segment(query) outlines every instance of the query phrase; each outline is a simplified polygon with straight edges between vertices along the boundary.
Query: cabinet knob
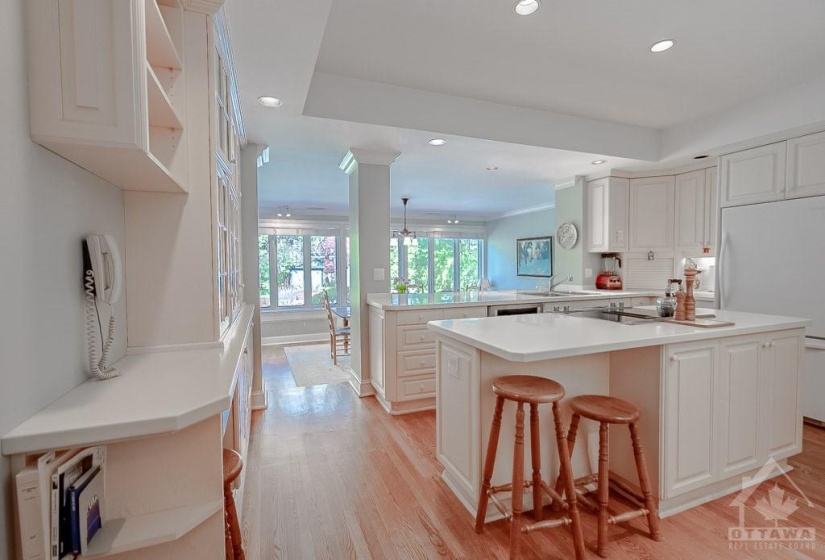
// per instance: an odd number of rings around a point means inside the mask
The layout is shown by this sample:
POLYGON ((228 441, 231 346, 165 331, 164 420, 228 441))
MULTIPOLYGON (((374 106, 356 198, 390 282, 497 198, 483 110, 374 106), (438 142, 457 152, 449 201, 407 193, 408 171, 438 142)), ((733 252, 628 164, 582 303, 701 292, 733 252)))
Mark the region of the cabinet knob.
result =
POLYGON ((677 362, 677 357, 675 356, 671 356, 670 358, 670 362, 673 363, 677 362))

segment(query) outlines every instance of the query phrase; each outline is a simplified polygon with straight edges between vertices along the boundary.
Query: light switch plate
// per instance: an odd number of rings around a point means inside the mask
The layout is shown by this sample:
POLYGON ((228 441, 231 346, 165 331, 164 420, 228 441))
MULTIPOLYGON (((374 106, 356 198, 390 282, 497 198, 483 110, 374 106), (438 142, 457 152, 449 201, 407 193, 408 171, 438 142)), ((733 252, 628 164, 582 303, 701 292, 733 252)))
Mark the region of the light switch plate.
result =
POLYGON ((385 269, 381 268, 374 268, 373 273, 373 277, 374 281, 384 281, 385 279, 385 269))
POLYGON ((588 279, 589 279, 593 277, 593 269, 591 268, 586 268, 585 271, 585 278, 588 279))

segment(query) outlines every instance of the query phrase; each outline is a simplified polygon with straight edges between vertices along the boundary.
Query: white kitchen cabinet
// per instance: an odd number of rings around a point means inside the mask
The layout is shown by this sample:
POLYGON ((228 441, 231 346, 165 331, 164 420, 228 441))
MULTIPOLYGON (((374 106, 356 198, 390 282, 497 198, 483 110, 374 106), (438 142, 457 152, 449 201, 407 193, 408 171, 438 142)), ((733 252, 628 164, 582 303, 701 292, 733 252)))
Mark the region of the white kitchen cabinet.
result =
POLYGON ((771 457, 777 460, 799 452, 802 447, 802 415, 801 411, 799 370, 803 367, 804 349, 804 339, 795 332, 769 334, 764 341, 763 355, 766 383, 763 398, 766 413, 762 415, 767 423, 766 429, 769 435, 767 448, 764 452, 764 458, 771 457))
POLYGON ((182 10, 176 3, 153 0, 92 1, 84 0, 31 0, 26 2, 29 65, 30 127, 32 140, 125 190, 179 192, 188 191, 187 148, 183 133, 187 112, 184 107, 185 85, 182 46, 185 39, 182 10))
POLYGON ((670 498, 704 486, 716 478, 713 417, 716 406, 715 399, 714 374, 716 370, 717 350, 715 343, 702 343, 675 345, 669 348, 666 357, 664 385, 664 451, 665 457, 664 486, 664 498, 670 498))
POLYGON ((802 417, 799 382, 804 346, 804 331, 795 329, 764 334, 723 338, 713 342, 676 344, 667 347, 663 391, 664 397, 665 471, 662 491, 665 498, 673 498, 705 485, 757 469, 770 458, 781 460, 802 451, 802 417))
POLYGON ((743 473, 760 466, 762 457, 759 440, 759 425, 763 420, 760 416, 760 388, 765 379, 762 356, 764 336, 752 336, 723 339, 720 344, 719 383, 720 412, 718 416, 719 454, 719 470, 725 477, 743 473))
POLYGON ((586 240, 588 252, 625 252, 628 247, 627 231, 628 227, 628 196, 629 180, 613 177, 608 177, 587 183, 587 193, 586 240))
POLYGON ((675 178, 670 176, 630 179, 630 238, 629 251, 673 251, 674 245, 674 204, 675 178))
POLYGON ((782 200, 784 196, 786 176, 786 143, 785 141, 721 156, 719 166, 721 197, 721 207, 726 207, 782 200))
POLYGON ((705 170, 706 176, 706 194, 705 227, 706 231, 705 236, 705 246, 706 254, 715 255, 719 224, 718 178, 718 167, 713 167, 705 170))
POLYGON ((715 243, 717 228, 717 189, 716 185, 717 169, 713 167, 682 174, 676 176, 675 193, 675 251, 696 255, 712 255, 715 250, 715 243))
POLYGON ((379 402, 390 414, 402 414, 435 408, 436 375, 435 334, 426 327, 429 321, 452 319, 479 318, 487 316, 487 306, 472 306, 436 309, 426 309, 386 310, 370 307, 369 325, 370 329, 370 354, 371 382, 379 402))
POLYGON ((809 196, 825 195, 825 132, 818 133, 788 140, 787 149, 786 198, 797 198, 809 196))

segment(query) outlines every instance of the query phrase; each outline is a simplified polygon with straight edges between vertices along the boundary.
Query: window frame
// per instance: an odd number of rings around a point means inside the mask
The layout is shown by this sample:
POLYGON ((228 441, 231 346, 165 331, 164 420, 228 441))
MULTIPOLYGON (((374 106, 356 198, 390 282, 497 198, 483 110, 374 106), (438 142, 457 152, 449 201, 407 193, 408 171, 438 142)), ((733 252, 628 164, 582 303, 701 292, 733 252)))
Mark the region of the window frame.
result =
POLYGON ((346 249, 345 245, 348 240, 348 232, 343 228, 281 228, 259 227, 258 232, 259 236, 266 236, 268 249, 270 274, 269 279, 270 305, 266 307, 261 306, 261 310, 267 312, 281 312, 323 310, 323 304, 312 305, 312 250, 311 237, 335 237, 336 281, 336 302, 346 302, 348 297, 347 284, 346 249), (288 236, 303 237, 302 254, 304 298, 304 305, 278 305, 277 256, 277 236, 288 236))
MULTIPOLYGON (((486 264, 485 253, 486 238, 479 236, 470 236, 458 234, 450 234, 446 235, 419 235, 418 239, 428 239, 428 289, 426 293, 435 293, 435 240, 449 240, 453 242, 453 292, 464 291, 461 286, 460 242, 464 240, 473 240, 478 242, 478 276, 479 280, 485 277, 486 264)), ((402 239, 396 238, 398 245, 398 265, 399 277, 408 279, 408 246, 404 245, 402 239)), ((390 278, 391 291, 395 279, 390 278)), ((390 270, 392 267, 392 262, 390 262, 390 270)))

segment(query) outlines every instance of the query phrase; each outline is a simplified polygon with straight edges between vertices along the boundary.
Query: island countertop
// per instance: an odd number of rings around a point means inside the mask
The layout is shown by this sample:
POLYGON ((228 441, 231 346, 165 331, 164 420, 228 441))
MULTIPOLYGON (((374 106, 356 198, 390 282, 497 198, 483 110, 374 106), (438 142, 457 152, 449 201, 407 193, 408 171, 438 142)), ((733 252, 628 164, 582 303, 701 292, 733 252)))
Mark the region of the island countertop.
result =
POLYGON ((428 328, 438 334, 469 345, 509 361, 528 362, 645 347, 807 327, 812 323, 810 319, 715 310, 717 320, 733 322, 734 326, 705 328, 655 321, 646 324, 626 325, 599 319, 552 313, 529 315, 435 321, 428 323, 428 328))
POLYGON ((416 294, 374 293, 367 295, 367 304, 375 308, 386 310, 423 309, 528 303, 537 303, 588 300, 598 301, 614 298, 646 297, 661 296, 660 292, 653 290, 605 290, 585 289, 565 290, 563 286, 553 296, 532 294, 533 290, 471 291, 416 294))

